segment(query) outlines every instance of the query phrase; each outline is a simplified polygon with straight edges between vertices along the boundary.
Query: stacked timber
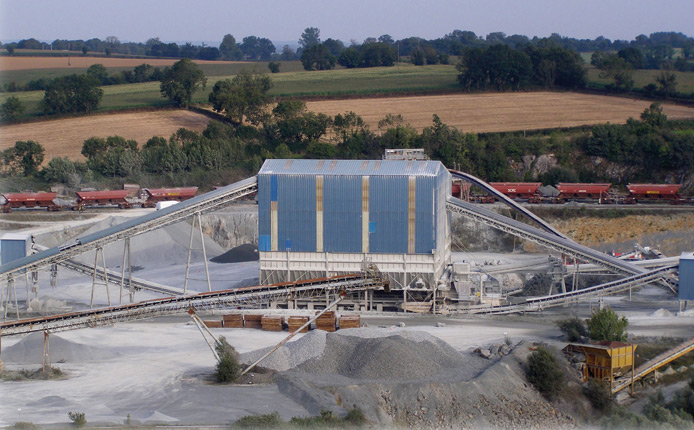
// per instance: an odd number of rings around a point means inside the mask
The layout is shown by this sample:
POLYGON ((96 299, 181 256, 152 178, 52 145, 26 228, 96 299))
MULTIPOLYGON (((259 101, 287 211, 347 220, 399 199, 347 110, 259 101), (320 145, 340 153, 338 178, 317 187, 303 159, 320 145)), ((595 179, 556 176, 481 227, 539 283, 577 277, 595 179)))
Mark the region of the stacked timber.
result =
POLYGON ((223 316, 224 328, 244 328, 244 320, 242 314, 227 314, 223 316))
MULTIPOLYGON (((310 317, 306 316, 290 316, 287 321, 288 327, 288 332, 294 332, 307 322, 309 321, 310 317)), ((308 326, 300 331, 302 333, 308 332, 308 326)))
POLYGON ((204 323, 206 327, 211 328, 222 328, 223 326, 223 321, 219 320, 206 320, 202 322, 204 323))
POLYGON ((344 315, 339 318, 339 329, 356 328, 360 328, 360 315, 344 315))
POLYGON ((266 316, 262 316, 261 323, 262 330, 267 331, 283 331, 283 325, 284 321, 282 316, 268 315, 264 315, 266 316))
POLYGON ((244 324, 246 328, 255 328, 260 329, 262 326, 261 322, 262 318, 262 315, 256 314, 247 314, 245 315, 244 316, 244 324))
POLYGON ((329 332, 334 332, 336 329, 336 315, 334 311, 327 311, 315 320, 315 325, 317 330, 323 330, 329 332))

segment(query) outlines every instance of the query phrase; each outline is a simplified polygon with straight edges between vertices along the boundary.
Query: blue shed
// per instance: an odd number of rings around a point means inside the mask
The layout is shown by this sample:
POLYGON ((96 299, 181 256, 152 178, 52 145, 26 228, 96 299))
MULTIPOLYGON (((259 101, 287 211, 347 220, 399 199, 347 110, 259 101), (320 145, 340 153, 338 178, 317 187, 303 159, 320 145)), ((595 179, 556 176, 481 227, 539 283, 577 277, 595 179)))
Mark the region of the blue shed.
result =
POLYGON ((681 254, 679 266, 679 279, 678 296, 680 300, 694 300, 694 252, 686 252, 681 254))
POLYGON ((0 264, 6 264, 12 261, 25 257, 30 254, 31 244, 31 235, 27 234, 5 233, 0 239, 0 264))
POLYGON ((447 214, 445 209, 446 197, 451 188, 451 175, 439 161, 347 160, 292 160, 268 159, 258 173, 259 251, 351 253, 430 254, 445 248, 447 237, 447 214))

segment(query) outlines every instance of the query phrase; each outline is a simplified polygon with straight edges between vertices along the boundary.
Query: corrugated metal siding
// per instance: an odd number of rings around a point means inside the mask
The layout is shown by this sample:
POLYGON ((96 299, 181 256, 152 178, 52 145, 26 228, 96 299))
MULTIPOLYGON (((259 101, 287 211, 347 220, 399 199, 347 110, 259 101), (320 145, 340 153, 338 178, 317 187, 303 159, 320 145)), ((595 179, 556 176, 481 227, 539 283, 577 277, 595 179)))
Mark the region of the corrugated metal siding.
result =
POLYGON ((370 253, 407 253, 408 177, 404 176, 399 177, 387 176, 370 176, 369 220, 373 223, 375 231, 370 234, 370 253))
POLYGON ((297 252, 316 252, 315 181, 315 176, 299 175, 278 177, 277 184, 278 220, 278 251, 290 250, 297 252))
POLYGON ((678 296, 680 300, 694 300, 694 253, 683 253, 680 257, 679 272, 679 279, 678 296))
POLYGON ((361 252, 361 176, 326 176, 324 180, 324 247, 326 252, 361 252))
POLYGON ((258 174, 259 250, 271 251, 271 199, 277 198, 279 228, 276 242, 278 251, 284 251, 288 244, 292 251, 316 252, 316 197, 315 178, 319 175, 324 177, 323 214, 323 243, 325 252, 362 253, 362 241, 364 225, 368 228, 368 252, 373 253, 408 253, 408 183, 410 175, 416 177, 415 207, 414 253, 430 254, 434 249, 443 255, 446 243, 448 214, 445 210, 445 200, 451 185, 450 175, 441 163, 429 161, 293 160, 267 160, 258 174), (368 225, 362 222, 362 176, 368 176, 368 225))

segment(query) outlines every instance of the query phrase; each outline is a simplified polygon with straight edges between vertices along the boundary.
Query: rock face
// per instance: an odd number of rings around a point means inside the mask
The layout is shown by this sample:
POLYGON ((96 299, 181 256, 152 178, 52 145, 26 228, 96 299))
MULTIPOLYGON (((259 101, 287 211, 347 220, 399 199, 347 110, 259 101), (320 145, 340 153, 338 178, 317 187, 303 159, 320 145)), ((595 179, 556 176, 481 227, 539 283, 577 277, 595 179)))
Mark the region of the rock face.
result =
POLYGON ((530 177, 536 177, 539 175, 546 173, 551 169, 558 166, 558 163, 555 155, 550 153, 551 154, 543 154, 539 156, 533 155, 523 155, 520 162, 510 161, 510 166, 518 178, 526 177, 526 175, 530 175, 530 177))
POLYGON ((243 244, 257 244, 258 240, 258 236, 257 225, 258 221, 257 212, 257 206, 253 205, 239 205, 238 207, 222 212, 216 212, 202 216, 203 227, 203 231, 224 249, 230 249, 243 244))

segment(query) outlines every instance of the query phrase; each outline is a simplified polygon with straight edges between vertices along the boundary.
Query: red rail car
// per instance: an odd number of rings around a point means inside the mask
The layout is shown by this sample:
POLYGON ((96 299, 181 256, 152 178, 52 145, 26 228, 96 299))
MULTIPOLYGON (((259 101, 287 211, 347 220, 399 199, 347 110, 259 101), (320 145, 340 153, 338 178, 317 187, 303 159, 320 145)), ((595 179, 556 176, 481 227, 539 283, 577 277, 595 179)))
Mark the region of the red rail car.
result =
POLYGON ((45 208, 50 211, 57 211, 61 210, 61 206, 55 204, 54 200, 57 194, 50 192, 41 192, 39 193, 11 193, 1 194, 4 198, 5 202, 2 206, 2 212, 9 213, 12 209, 27 208, 45 208))
POLYGON ((676 204, 682 200, 679 194, 680 184, 628 184, 627 188, 631 196, 635 202, 642 201, 667 201, 676 204))
POLYGON ((560 192, 560 193, 557 199, 560 201, 579 200, 597 200, 600 202, 607 202, 608 198, 608 193, 613 184, 609 183, 560 183, 555 186, 560 192))
POLYGON ((88 206, 99 206, 116 205, 122 209, 130 208, 131 204, 124 198, 128 195, 128 190, 114 190, 112 191, 82 191, 76 192, 77 198, 76 204, 72 208, 72 210, 81 210, 88 206))
POLYGON ((155 207, 157 202, 166 201, 182 201, 194 197, 198 190, 198 187, 187 187, 183 188, 158 188, 160 189, 149 188, 143 189, 147 195, 146 201, 143 203, 143 207, 155 207))
POLYGON ((531 203, 539 202, 540 198, 539 187, 543 185, 540 183, 511 182, 491 182, 490 185, 497 190, 512 199, 516 199, 527 200, 531 203))

